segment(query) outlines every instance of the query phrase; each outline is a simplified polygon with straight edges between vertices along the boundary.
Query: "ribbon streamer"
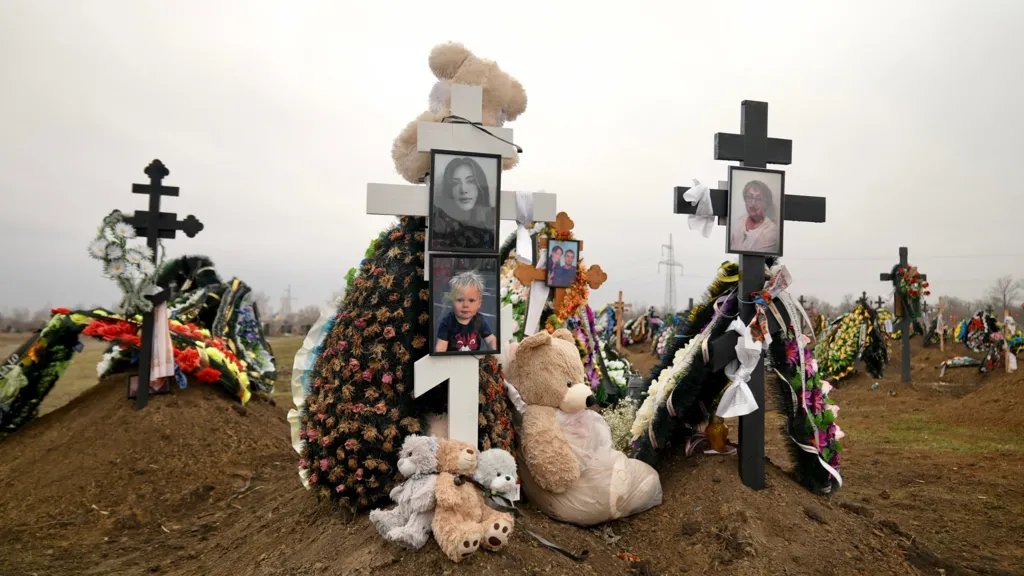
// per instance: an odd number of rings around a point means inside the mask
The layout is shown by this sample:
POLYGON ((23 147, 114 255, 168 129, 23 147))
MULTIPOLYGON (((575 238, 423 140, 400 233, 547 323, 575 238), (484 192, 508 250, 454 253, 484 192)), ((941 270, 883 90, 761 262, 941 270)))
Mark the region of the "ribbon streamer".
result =
POLYGON ((767 313, 772 312, 780 326, 785 327, 785 322, 774 304, 774 299, 784 292, 791 283, 791 277, 786 267, 783 265, 774 267, 771 271, 771 275, 763 290, 752 295, 756 310, 755 315, 750 324, 754 331, 753 337, 757 340, 763 342, 765 346, 769 346, 772 341, 767 320, 767 313))
POLYGON ((532 222, 534 209, 533 202, 533 193, 527 192, 516 191, 516 220, 517 224, 516 239, 516 249, 517 259, 528 264, 532 265, 534 260, 533 249, 533 243, 529 232, 526 227, 532 222))
POLYGON ((707 186, 700 184, 699 180, 693 179, 694 186, 688 189, 683 196, 691 205, 696 205, 696 209, 695 214, 688 216, 688 225, 691 230, 699 230, 704 238, 708 238, 711 234, 715 224, 715 219, 710 195, 710 191, 707 186))
POLYGON ((732 383, 728 388, 724 391, 716 413, 719 417, 726 418, 750 414, 758 409, 757 403, 747 383, 752 373, 756 369, 762 353, 762 343, 752 339, 749 328, 739 319, 734 319, 727 329, 738 333, 740 337, 735 347, 736 358, 725 367, 725 373, 732 383))

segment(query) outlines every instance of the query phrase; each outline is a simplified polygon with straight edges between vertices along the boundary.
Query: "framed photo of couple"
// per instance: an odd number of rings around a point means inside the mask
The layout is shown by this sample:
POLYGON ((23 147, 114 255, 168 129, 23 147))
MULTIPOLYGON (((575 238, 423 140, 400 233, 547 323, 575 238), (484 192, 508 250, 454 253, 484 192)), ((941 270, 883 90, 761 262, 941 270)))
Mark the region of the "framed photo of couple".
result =
POLYGON ((447 252, 497 254, 499 250, 499 241, 501 169, 501 155, 431 150, 429 198, 428 251, 433 252, 447 252))
POLYGON ((558 288, 566 288, 572 285, 577 279, 581 245, 579 240, 562 240, 548 239, 548 251, 546 283, 549 287, 558 288))
POLYGON ((783 256, 783 238, 785 194, 784 187, 785 171, 778 170, 735 166, 729 166, 729 214, 727 222, 727 253, 766 256, 783 256))
POLYGON ((430 355, 481 355, 500 353, 500 289, 499 278, 501 263, 498 255, 451 254, 437 254, 430 255, 430 306, 431 332, 430 355))

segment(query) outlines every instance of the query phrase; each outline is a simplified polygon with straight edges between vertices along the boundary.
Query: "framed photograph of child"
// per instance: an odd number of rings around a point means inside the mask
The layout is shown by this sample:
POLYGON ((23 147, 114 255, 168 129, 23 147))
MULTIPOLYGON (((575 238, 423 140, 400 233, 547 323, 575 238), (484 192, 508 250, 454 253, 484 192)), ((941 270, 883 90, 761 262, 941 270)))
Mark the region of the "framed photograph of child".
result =
POLYGON ((779 170, 734 166, 729 166, 729 214, 727 222, 727 253, 768 256, 783 256, 783 210, 785 201, 784 186, 784 171, 779 170))
POLYGON ((499 249, 501 155, 431 150, 428 237, 428 252, 498 253, 499 249))
POLYGON ((572 285, 577 278, 580 254, 580 244, 578 240, 560 240, 548 239, 548 246, 547 271, 546 282, 547 286, 557 288, 566 288, 572 285))
POLYGON ((477 356, 500 353, 500 290, 499 277, 501 265, 500 259, 497 255, 480 256, 460 254, 442 254, 430 253, 430 281, 431 355, 472 355, 477 356))

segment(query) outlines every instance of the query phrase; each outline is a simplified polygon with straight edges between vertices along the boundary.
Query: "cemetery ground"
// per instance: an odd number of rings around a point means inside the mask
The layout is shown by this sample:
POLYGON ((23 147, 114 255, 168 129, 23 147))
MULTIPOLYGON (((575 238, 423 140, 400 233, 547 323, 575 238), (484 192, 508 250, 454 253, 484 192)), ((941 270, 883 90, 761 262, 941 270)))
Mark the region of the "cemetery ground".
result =
MULTIPOLYGON (((424 574, 940 574, 1020 575, 1024 566, 1024 381, 1018 374, 979 374, 976 369, 951 369, 940 383, 936 366, 944 355, 914 339, 914 385, 899 384, 899 347, 890 342, 891 364, 877 391, 867 375, 854 376, 832 393, 840 405, 839 423, 845 432, 842 457, 843 488, 831 498, 814 497, 786 477, 788 439, 776 431, 782 419, 768 416, 768 488, 756 494, 740 485, 734 456, 667 456, 659 467, 665 494, 664 504, 639 516, 612 522, 600 529, 583 529, 551 521, 527 508, 509 547, 497 554, 481 552, 458 566, 449 562, 432 542, 416 553, 385 543, 362 514, 353 519, 331 505, 320 503, 300 485, 285 416, 290 406, 290 366, 301 337, 271 339, 281 369, 273 402, 253 398, 245 410, 221 392, 198 385, 153 398, 141 413, 125 397, 124 376, 96 383, 95 366, 103 347, 86 345, 48 399, 47 413, 0 443, 0 575, 207 575, 424 574), (539 545, 522 530, 525 526, 573 552, 589 549, 590 559, 581 564, 539 545)), ((629 352, 647 370, 653 361, 646 343, 629 352)), ((0 341, 0 353, 18 345, 21 336, 0 341)), ((945 358, 965 352, 959 345, 947 348, 945 358)))

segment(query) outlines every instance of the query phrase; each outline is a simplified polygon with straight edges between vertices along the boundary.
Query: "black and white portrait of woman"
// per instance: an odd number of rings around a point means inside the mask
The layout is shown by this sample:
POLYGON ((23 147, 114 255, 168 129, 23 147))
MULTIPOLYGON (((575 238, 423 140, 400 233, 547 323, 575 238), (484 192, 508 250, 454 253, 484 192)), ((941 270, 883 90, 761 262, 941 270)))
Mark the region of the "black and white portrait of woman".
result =
POLYGON ((429 247, 430 252, 446 252, 450 251, 492 253, 498 250, 498 227, 499 223, 498 204, 500 185, 500 156, 439 151, 434 150, 432 154, 430 205, 430 218, 428 223, 429 247))

